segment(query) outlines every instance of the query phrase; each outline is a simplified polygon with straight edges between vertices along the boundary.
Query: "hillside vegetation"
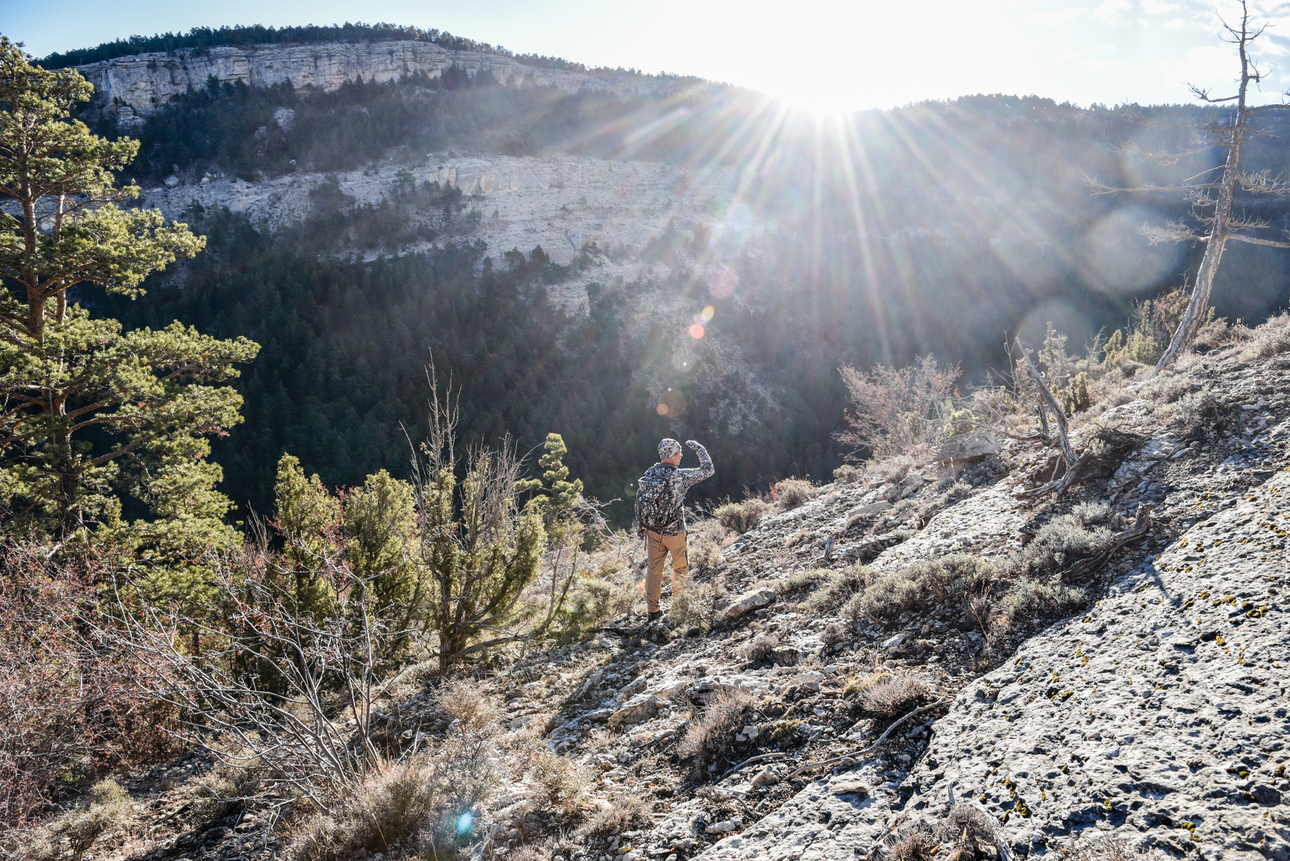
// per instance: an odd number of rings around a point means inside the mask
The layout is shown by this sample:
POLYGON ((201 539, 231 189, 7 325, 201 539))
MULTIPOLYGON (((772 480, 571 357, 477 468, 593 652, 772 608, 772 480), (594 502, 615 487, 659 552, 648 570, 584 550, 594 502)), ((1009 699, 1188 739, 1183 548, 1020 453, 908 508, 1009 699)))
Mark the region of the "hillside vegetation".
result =
MULTIPOLYGON (((0 36, 0 388, 0 853, 23 859, 210 861, 437 859, 600 861, 865 857, 873 861, 1003 861, 1047 853, 1089 861, 1193 856, 1224 861, 1290 858, 1283 623, 1290 478, 1290 317, 1281 257, 1233 254, 1182 360, 1154 368, 1185 312, 1191 250, 1149 250, 1130 229, 1139 218, 1181 217, 1185 201, 1092 196, 1082 174, 1166 184, 1211 156, 1146 168, 1101 142, 1110 133, 1178 145, 1190 129, 1142 120, 1215 118, 1212 109, 1079 110, 1038 99, 980 97, 856 117, 827 137, 742 92, 701 87, 639 97, 511 84, 461 70, 319 92, 212 82, 149 114, 139 143, 90 111, 91 87, 76 72, 43 70, 0 36), (709 442, 718 475, 689 500, 689 572, 665 593, 666 619, 644 618, 640 540, 627 524, 634 482, 664 435, 709 442), (562 238, 567 247, 504 247, 516 235, 562 238)), ((1285 154, 1258 136, 1246 169, 1278 171, 1285 154)), ((1245 184, 1239 203, 1271 224, 1284 216, 1245 184)))

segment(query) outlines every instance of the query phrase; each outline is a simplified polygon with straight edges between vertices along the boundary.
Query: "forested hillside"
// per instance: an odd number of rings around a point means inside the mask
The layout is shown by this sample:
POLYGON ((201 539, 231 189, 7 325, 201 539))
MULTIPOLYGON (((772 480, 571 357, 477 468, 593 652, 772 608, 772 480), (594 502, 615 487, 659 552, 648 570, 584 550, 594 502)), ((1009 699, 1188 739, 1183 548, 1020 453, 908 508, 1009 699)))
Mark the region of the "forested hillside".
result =
MULTIPOLYGON (((208 254, 152 281, 148 297, 109 309, 129 326, 183 320, 221 337, 246 333, 265 349, 241 382, 248 421, 216 448, 238 505, 266 505, 276 458, 287 449, 330 484, 353 485, 381 466, 402 474, 424 413, 424 365, 431 360, 460 387, 464 431, 485 441, 510 433, 525 451, 556 430, 569 442, 571 465, 595 497, 626 499, 660 434, 691 435, 712 441, 719 476, 703 488, 710 497, 735 496, 790 474, 828 477, 847 452, 832 436, 844 426, 839 364, 900 366, 929 353, 959 365, 973 382, 1009 371, 1005 345, 1019 333, 1036 345, 1050 320, 1070 335, 1073 349, 1125 324, 1135 301, 1181 285, 1198 260, 1198 248, 1147 245, 1135 228, 1185 216, 1188 201, 1177 197, 1094 196, 1086 180, 1093 175, 1112 185, 1173 181, 1210 165, 1193 156, 1173 165, 1153 164, 1115 149, 1185 148, 1192 124, 1214 117, 1218 108, 1082 109, 1034 97, 981 96, 855 115, 833 126, 805 120, 744 92, 703 85, 670 97, 638 97, 515 85, 451 70, 436 79, 417 74, 392 84, 353 82, 330 94, 217 82, 172 101, 131 133, 143 142, 130 174, 144 184, 232 174, 247 182, 407 168, 380 203, 358 203, 332 183, 313 188, 310 217, 278 233, 242 215, 191 210, 192 224, 210 237, 208 254), (414 180, 416 169, 460 152, 651 161, 726 183, 704 221, 612 247, 585 245, 555 266, 539 246, 488 254, 490 198, 414 180), (573 279, 588 285, 585 316, 569 316, 549 301, 550 291, 573 279), (635 266, 632 279, 595 274, 610 264, 635 266)), ((1244 247, 1225 260, 1215 298, 1219 315, 1258 320, 1290 296, 1290 261, 1274 250, 1244 247)), ((1272 136, 1247 155, 1252 168, 1282 172, 1287 150, 1272 136)), ((1288 221, 1284 203, 1247 200, 1246 209, 1277 227, 1288 221)), ((118 134, 106 119, 98 132, 118 134)))

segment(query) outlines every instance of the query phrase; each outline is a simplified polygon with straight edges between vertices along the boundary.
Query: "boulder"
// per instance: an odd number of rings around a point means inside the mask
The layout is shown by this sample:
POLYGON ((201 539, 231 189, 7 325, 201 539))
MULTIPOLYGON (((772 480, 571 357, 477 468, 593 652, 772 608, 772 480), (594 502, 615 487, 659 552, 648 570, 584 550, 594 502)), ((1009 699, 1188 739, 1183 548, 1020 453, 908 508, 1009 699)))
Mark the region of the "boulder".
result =
POLYGON ((1000 446, 994 436, 984 429, 951 436, 942 446, 937 455, 937 460, 943 463, 961 462, 981 459, 999 452, 1000 446))
POLYGON ((611 727, 618 728, 643 721, 653 717, 657 714, 661 703, 653 694, 646 693, 636 696, 626 702, 609 717, 608 722, 611 727))
POLYGON ((884 500, 881 502, 872 502, 867 505, 863 505, 851 512, 850 519, 858 519, 862 517, 872 517, 877 514, 880 514, 891 509, 891 503, 884 500))
POLYGON ((725 610, 723 615, 726 620, 736 620, 753 611, 770 605, 776 597, 776 593, 773 589, 764 587, 746 593, 737 598, 734 603, 725 610))

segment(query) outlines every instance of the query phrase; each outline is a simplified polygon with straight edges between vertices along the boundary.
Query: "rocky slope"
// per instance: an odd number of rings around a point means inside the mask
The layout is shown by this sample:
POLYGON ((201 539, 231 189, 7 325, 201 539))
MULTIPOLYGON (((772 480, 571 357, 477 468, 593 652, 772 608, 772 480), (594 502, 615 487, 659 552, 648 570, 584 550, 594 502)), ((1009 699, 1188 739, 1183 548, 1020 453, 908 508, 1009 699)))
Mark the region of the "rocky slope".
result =
POLYGON ((76 67, 95 86, 96 100, 127 129, 176 96, 205 86, 211 76, 222 83, 241 82, 257 88, 289 83, 295 87, 329 91, 360 77, 367 82, 386 83, 420 72, 434 79, 453 64, 472 76, 486 70, 503 83, 546 85, 570 92, 587 89, 628 94, 667 95, 693 84, 693 80, 604 71, 580 72, 529 66, 502 55, 469 51, 452 51, 425 41, 374 42, 216 47, 129 56, 76 67))
MULTIPOLYGON (((874 527, 903 536, 872 560, 875 571, 961 549, 986 558, 1007 553, 1048 506, 1019 500, 1027 467, 1043 462, 1047 452, 1011 443, 1009 476, 987 481, 966 499, 936 510, 937 481, 905 482, 863 492, 844 485, 825 487, 812 502, 772 518, 729 548, 714 575, 734 587, 760 585, 730 607, 761 607, 728 619, 707 639, 679 639, 657 649, 642 640, 581 684, 586 706, 562 713, 550 739, 573 756, 584 747, 587 729, 604 724, 623 733, 610 752, 582 754, 602 766, 601 782, 629 794, 668 781, 664 764, 695 709, 720 689, 747 688, 761 703, 789 703, 800 745, 778 765, 754 765, 722 778, 696 798, 667 788, 654 827, 626 837, 615 852, 573 851, 571 858, 703 857, 712 859, 873 857, 921 820, 936 827, 954 800, 980 808, 998 825, 997 840, 1019 858, 1082 836, 1109 834, 1177 856, 1284 859, 1290 851, 1290 814, 1286 814, 1287 644, 1281 598, 1290 583, 1285 541, 1290 528, 1290 357, 1263 363, 1211 359, 1194 368, 1188 386, 1213 395, 1214 418, 1185 437, 1151 399, 1133 400, 1101 417, 1138 441, 1112 479, 1088 482, 1075 498, 1112 501, 1128 517, 1144 502, 1155 505, 1152 537, 1126 547, 1092 578, 1106 589, 1093 606, 1038 633, 1010 654, 1006 645, 988 648, 981 633, 944 624, 930 606, 902 616, 903 625, 862 624, 841 650, 825 631, 830 622, 776 596, 793 575, 846 557, 873 540, 874 527), (845 678, 875 667, 925 677, 949 705, 914 719, 874 750, 877 721, 855 721, 842 691, 845 678), (754 631, 772 635, 788 666, 754 666, 745 659, 754 631), (904 534, 880 522, 903 491, 904 534)), ((753 738, 734 759, 776 749, 753 738)), ((761 717, 761 735, 775 723, 761 717)))
MULTIPOLYGON (((1052 445, 1012 440, 974 465, 934 463, 819 488, 808 502, 773 515, 696 566, 695 591, 714 600, 710 632, 673 599, 674 628, 640 627, 639 614, 606 627, 590 638, 531 656, 496 677, 510 731, 531 734, 596 775, 586 802, 602 810, 634 804, 645 819, 570 836, 568 822, 534 802, 537 786, 524 776, 504 785, 480 825, 477 858, 548 857, 569 861, 886 857, 917 829, 984 859, 1038 855, 1106 835, 1173 856, 1248 861, 1290 858, 1287 689, 1289 650, 1282 599, 1290 585, 1290 353, 1242 361, 1238 347, 1200 359, 1176 378, 1131 382, 1117 405, 1076 431, 1075 446, 1099 448, 1105 473, 1077 485, 1060 500, 1025 494, 1051 459, 1052 445), (1064 576, 1089 590, 1091 601, 1073 615, 1039 627, 1004 625, 1000 609, 977 622, 948 595, 896 616, 846 613, 811 600, 859 560, 869 561, 858 590, 915 562, 962 552, 979 559, 1005 559, 1065 511, 1104 504, 1123 523, 1151 505, 1150 531, 1064 576), (725 696, 743 691, 750 705, 706 760, 681 754, 690 730, 725 696), (885 714, 857 694, 879 677, 926 687, 885 714)), ((155 824, 120 857, 216 859, 269 856, 277 845, 255 805, 198 827, 183 820, 183 797, 165 788, 205 767, 188 759, 132 784, 155 824)), ((452 731, 422 693, 383 706, 386 736, 452 731)))

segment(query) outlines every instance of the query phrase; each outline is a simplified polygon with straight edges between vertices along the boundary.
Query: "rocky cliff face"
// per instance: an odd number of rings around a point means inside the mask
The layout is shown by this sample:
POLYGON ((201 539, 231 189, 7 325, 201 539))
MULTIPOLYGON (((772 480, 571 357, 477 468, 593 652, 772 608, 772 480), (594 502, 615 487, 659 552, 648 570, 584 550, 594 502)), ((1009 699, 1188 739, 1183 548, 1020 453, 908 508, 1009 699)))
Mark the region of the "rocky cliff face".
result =
MULTIPOLYGON (((309 213, 311 190, 332 179, 359 204, 379 204, 403 182, 438 182, 441 186, 459 188, 480 217, 476 231, 465 238, 484 240, 496 266, 508 250, 517 249, 527 254, 539 244, 556 264, 566 264, 591 242, 605 252, 574 282, 554 286, 552 295, 571 310, 586 305, 586 284, 592 281, 632 280, 655 266, 637 256, 649 243, 671 229, 689 237, 699 226, 721 229, 737 184, 728 170, 696 172, 671 165, 637 161, 616 161, 570 156, 516 157, 488 155, 451 157, 432 154, 413 160, 388 161, 374 168, 329 175, 302 172, 253 183, 224 176, 170 177, 165 184, 144 189, 144 205, 160 208, 169 218, 179 218, 195 202, 206 208, 225 207, 272 231, 301 220, 309 213)), ((748 215, 737 219, 738 242, 745 243, 781 226, 748 215)))
POLYGON ((123 127, 131 127, 179 94, 204 87, 211 76, 222 83, 241 82, 257 88, 289 83, 296 87, 335 91, 345 81, 389 82, 420 72, 434 79, 455 64, 472 76, 486 70, 504 83, 553 86, 571 93, 586 89, 635 94, 669 94, 686 85, 682 80, 617 72, 579 72, 529 66, 500 55, 466 51, 452 51, 428 42, 393 41, 389 42, 316 44, 293 46, 218 47, 136 55, 86 65, 77 68, 93 85, 104 110, 115 114, 123 127))

